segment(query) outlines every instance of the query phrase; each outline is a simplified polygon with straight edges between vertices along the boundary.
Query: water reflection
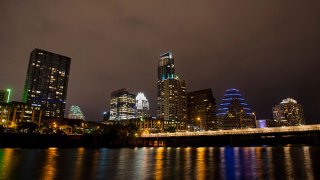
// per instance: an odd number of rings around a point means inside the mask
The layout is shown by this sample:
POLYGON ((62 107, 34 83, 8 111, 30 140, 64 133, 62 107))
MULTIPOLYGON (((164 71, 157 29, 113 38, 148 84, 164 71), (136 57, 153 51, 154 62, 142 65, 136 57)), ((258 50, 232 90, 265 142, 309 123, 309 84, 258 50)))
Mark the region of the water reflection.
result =
POLYGON ((285 169, 286 173, 288 176, 288 177, 292 178, 294 174, 292 173, 294 173, 292 165, 292 161, 290 153, 290 147, 284 147, 284 153, 285 169))
POLYGON ((232 147, 166 148, 139 148, 131 149, 127 148, 115 149, 58 149, 54 148, 46 149, 0 149, 0 179, 273 179, 277 178, 286 179, 319 179, 319 173, 316 171, 320 161, 320 157, 319 153, 320 147, 305 147, 232 147))
POLYGON ((54 179, 56 176, 57 171, 56 168, 56 160, 57 152, 57 148, 51 148, 47 149, 47 154, 45 166, 44 166, 42 171, 43 175, 42 174, 43 179, 54 179))
POLYGON ((206 148, 197 148, 197 156, 196 160, 197 162, 196 171, 197 179, 205 179, 205 171, 206 167, 205 160, 206 152, 206 148))
POLYGON ((225 149, 227 148, 221 147, 220 147, 217 155, 219 159, 219 171, 220 169, 219 173, 220 171, 219 175, 220 179, 224 178, 225 177, 227 172, 226 171, 226 164, 225 149))
POLYGON ((83 165, 82 166, 83 162, 84 155, 85 149, 83 148, 78 148, 76 153, 76 157, 74 171, 73 175, 74 175, 72 179, 80 179, 81 175, 81 173, 83 165))
POLYGON ((12 160, 15 160, 12 158, 14 151, 14 149, 10 149, 6 148, 7 149, 2 150, 0 154, 0 159, 1 157, 0 164, 1 164, 0 169, 1 169, 0 172, 0 176, 2 180, 2 178, 5 179, 9 179, 9 174, 7 174, 11 171, 9 171, 12 167, 12 160))
POLYGON ((163 165, 164 161, 163 163, 164 159, 163 158, 164 148, 160 147, 162 148, 158 148, 156 149, 155 166, 155 174, 154 172, 155 179, 160 180, 158 179, 162 179, 163 175, 163 165))
POLYGON ((314 179, 313 172, 312 163, 312 159, 310 157, 310 147, 303 147, 303 148, 304 164, 306 176, 307 176, 307 179, 314 179))
POLYGON ((188 147, 189 148, 184 148, 183 151, 182 150, 184 157, 183 155, 183 160, 184 168, 183 172, 185 172, 184 177, 184 179, 191 179, 189 178, 193 175, 192 174, 191 170, 193 169, 192 167, 192 163, 191 156, 192 158, 191 152, 192 148, 188 147))
POLYGON ((274 179, 274 169, 273 162, 272 149, 271 147, 267 147, 266 150, 266 158, 264 159, 268 159, 267 160, 266 164, 264 161, 266 168, 264 169, 268 171, 267 175, 271 178, 269 179, 274 179))

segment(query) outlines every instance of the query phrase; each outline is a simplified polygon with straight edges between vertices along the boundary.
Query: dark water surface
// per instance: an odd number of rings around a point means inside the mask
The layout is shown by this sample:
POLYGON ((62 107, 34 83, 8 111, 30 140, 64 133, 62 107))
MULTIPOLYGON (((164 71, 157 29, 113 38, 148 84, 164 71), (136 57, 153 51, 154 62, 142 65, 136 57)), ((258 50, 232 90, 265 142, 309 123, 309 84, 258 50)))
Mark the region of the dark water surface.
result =
POLYGON ((54 148, 44 149, 0 149, 0 179, 320 179, 320 147, 309 147, 305 146, 291 147, 287 146, 285 147, 210 147, 188 148, 136 148, 132 149, 128 148, 112 149, 87 149, 83 148, 73 149, 58 149, 54 148))

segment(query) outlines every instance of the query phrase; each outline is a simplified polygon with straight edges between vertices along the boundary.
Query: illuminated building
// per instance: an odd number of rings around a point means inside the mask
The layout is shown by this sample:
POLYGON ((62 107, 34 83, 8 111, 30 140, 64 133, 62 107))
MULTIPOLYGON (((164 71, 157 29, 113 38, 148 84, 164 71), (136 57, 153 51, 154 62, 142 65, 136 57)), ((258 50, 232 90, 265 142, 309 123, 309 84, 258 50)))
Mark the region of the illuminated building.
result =
POLYGON ((121 89, 111 92, 110 114, 110 119, 108 120, 121 120, 134 119, 135 117, 135 109, 136 101, 135 99, 136 95, 129 93, 127 89, 121 89))
POLYGON ((297 101, 291 98, 288 98, 281 101, 280 104, 276 105, 273 108, 273 117, 276 122, 277 122, 277 126, 288 126, 301 125, 305 124, 303 109, 302 105, 298 104, 297 101))
POLYGON ((103 121, 108 121, 110 118, 110 111, 106 112, 107 111, 103 112, 103 121))
POLYGON ((174 59, 171 52, 168 52, 161 55, 158 66, 157 97, 157 116, 164 119, 166 128, 170 126, 180 130, 185 130, 187 127, 187 108, 186 89, 186 85, 185 81, 179 78, 175 73, 174 59))
POLYGON ((69 109, 68 116, 69 119, 80 119, 85 120, 85 117, 82 112, 79 106, 73 105, 71 105, 69 109))
POLYGON ((23 96, 22 101, 32 105, 41 107, 46 117, 63 118, 64 115, 67 92, 71 58, 53 53, 46 51, 38 49, 34 49, 31 53, 28 67, 23 96))
POLYGON ((246 104, 244 99, 240 93, 239 90, 235 89, 227 89, 226 92, 218 110, 218 114, 217 115, 220 122, 220 124, 221 128, 226 129, 236 129, 247 128, 251 128, 255 127, 255 114, 251 112, 251 110, 248 106, 248 104, 246 104))
POLYGON ((0 90, 0 103, 8 103, 10 100, 11 93, 11 89, 6 89, 8 90, 0 90))
POLYGON ((136 97, 136 116, 137 118, 142 117, 148 117, 150 116, 149 111, 149 103, 147 99, 143 93, 139 92, 136 97))
POLYGON ((213 96, 211 89, 202 89, 204 90, 200 90, 192 92, 187 93, 187 99, 188 115, 188 119, 190 126, 196 126, 200 128, 198 129, 205 130, 211 130, 216 129, 218 128, 218 124, 216 116, 216 101, 214 97, 213 96))
POLYGON ((268 127, 267 124, 268 126, 267 121, 268 120, 256 120, 256 128, 264 128, 268 127))
POLYGON ((13 102, 5 103, 0 103, 0 120, 2 124, 6 125, 17 122, 34 122, 38 124, 40 124, 41 120, 42 112, 39 107, 35 106, 32 106, 29 104, 21 102, 11 101, 13 102))

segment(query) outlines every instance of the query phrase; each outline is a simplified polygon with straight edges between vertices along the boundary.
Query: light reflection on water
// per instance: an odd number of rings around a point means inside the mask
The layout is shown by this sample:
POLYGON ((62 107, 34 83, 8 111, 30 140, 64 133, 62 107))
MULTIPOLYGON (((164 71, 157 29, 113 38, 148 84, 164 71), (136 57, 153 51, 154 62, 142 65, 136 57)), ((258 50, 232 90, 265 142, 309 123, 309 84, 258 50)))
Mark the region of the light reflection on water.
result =
POLYGON ((58 156, 57 153, 57 148, 48 148, 46 152, 47 156, 46 154, 45 166, 44 164, 42 171, 42 179, 54 179, 56 175, 56 157, 58 156))
POLYGON ((231 147, 167 148, 163 147, 155 148, 131 148, 109 149, 87 149, 83 148, 73 149, 59 149, 55 148, 43 149, 9 149, 11 148, 0 149, 0 179, 201 179, 273 179, 277 178, 284 179, 320 179, 319 173, 317 170, 320 162, 319 147, 309 147, 305 146, 293 147, 289 146, 287 147, 231 147))

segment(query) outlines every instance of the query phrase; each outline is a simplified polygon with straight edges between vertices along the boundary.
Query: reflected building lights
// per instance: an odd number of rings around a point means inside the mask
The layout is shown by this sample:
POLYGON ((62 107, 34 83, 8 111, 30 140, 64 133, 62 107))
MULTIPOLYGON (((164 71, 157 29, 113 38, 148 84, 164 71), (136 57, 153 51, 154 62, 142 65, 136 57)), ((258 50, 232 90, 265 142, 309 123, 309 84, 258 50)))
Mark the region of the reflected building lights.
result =
POLYGON ((50 148, 48 149, 47 150, 47 157, 45 165, 43 168, 42 173, 43 171, 42 179, 55 179, 56 175, 56 163, 57 149, 55 148, 50 148))
POLYGON ((77 153, 75 164, 74 172, 74 176, 73 179, 80 179, 81 177, 82 168, 83 164, 83 160, 85 149, 86 148, 78 148, 77 153))
POLYGON ((205 174, 206 167, 205 160, 205 154, 206 148, 200 147, 202 148, 198 148, 196 149, 197 151, 196 171, 197 177, 195 178, 199 180, 201 179, 205 179, 206 175, 205 177, 206 172, 205 174))
POLYGON ((1 164, 0 175, 0 179, 10 179, 9 175, 10 175, 9 173, 11 169, 13 166, 13 162, 12 162, 14 151, 15 150, 10 148, 6 148, 2 150, 3 152, 3 160, 2 158, 0 162, 1 164))
POLYGON ((292 165, 292 159, 290 153, 290 151, 291 147, 286 147, 282 148, 284 149, 284 156, 285 166, 286 174, 291 177, 295 176, 294 175, 294 173, 292 165))
POLYGON ((239 156, 240 154, 239 147, 235 147, 234 150, 235 168, 234 166, 235 172, 235 176, 236 178, 240 177, 240 170, 241 172, 240 165, 240 160, 239 156))
POLYGON ((226 167, 225 160, 226 162, 225 157, 225 149, 224 147, 220 147, 219 150, 220 166, 220 177, 218 178, 222 179, 226 177, 225 174, 226 176, 226 167))
POLYGON ((192 165, 191 150, 191 148, 190 147, 184 148, 184 157, 183 155, 185 164, 184 167, 184 179, 187 179, 191 177, 191 175, 192 175, 190 170, 193 168, 192 165))
POLYGON ((155 171, 154 176, 156 180, 164 178, 162 177, 163 175, 163 165, 164 161, 163 163, 164 151, 165 149, 161 147, 156 149, 156 155, 155 159, 156 157, 155 166, 155 171))
POLYGON ((273 159, 272 151, 273 147, 267 147, 267 153, 266 151, 267 155, 267 168, 269 171, 269 173, 268 173, 270 177, 270 179, 274 179, 274 174, 273 176, 274 172, 273 159))
POLYGON ((98 174, 101 172, 99 171, 98 170, 99 166, 100 167, 101 157, 100 159, 101 155, 99 151, 100 150, 95 150, 93 156, 93 164, 91 168, 92 168, 91 172, 93 173, 91 174, 94 174, 96 179, 101 179, 98 177, 102 174, 98 174))
POLYGON ((303 147, 304 163, 305 170, 307 178, 308 179, 314 179, 312 164, 312 160, 310 156, 310 147, 303 147))
POLYGON ((254 153, 256 157, 252 159, 255 160, 255 163, 258 170, 255 170, 256 174, 256 177, 263 177, 263 163, 262 163, 264 158, 262 153, 263 149, 262 147, 255 147, 255 149, 253 149, 254 153))

